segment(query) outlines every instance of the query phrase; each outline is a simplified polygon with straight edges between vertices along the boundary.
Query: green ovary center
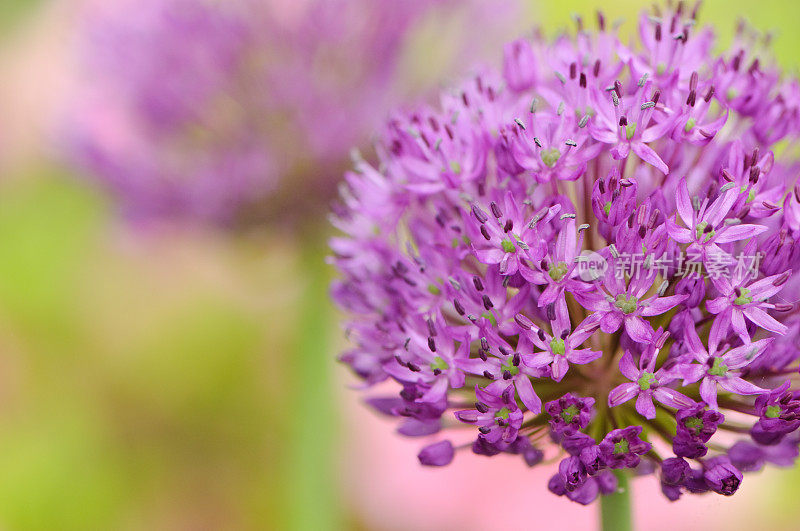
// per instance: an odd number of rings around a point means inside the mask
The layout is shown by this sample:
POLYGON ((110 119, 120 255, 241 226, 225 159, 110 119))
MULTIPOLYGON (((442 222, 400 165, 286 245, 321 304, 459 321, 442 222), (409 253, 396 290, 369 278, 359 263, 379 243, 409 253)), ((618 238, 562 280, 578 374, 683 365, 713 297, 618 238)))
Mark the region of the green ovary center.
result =
POLYGON ((560 338, 554 338, 550 343, 551 352, 555 355, 565 355, 566 349, 564 340, 560 338))
POLYGON ((553 264, 550 268, 548 272, 549 275, 552 280, 557 282, 563 279, 566 275, 568 271, 568 265, 563 262, 558 262, 557 264, 553 264))
POLYGON ((610 215, 610 211, 612 206, 612 202, 610 201, 609 201, 605 203, 604 208, 605 215, 608 216, 610 215))
MULTIPOLYGON (((752 189, 749 190, 748 196, 746 200, 746 204, 751 202, 755 199, 756 193, 755 189, 750 188, 752 189)), ((740 189, 740 193, 744 193, 746 192, 748 187, 747 185, 743 185, 740 189)))
POLYGON ((694 118, 689 118, 686 123, 684 129, 685 132, 688 133, 695 127, 696 123, 696 119, 694 118))
POLYGON ((696 241, 709 242, 715 235, 715 231, 713 230, 706 232, 708 226, 707 222, 704 221, 697 224, 695 231, 696 241))
POLYGON ((634 136, 636 131, 637 125, 636 123, 630 123, 625 126, 625 129, 626 139, 629 140, 633 139, 634 136))
POLYGON ((641 390, 646 390, 650 389, 651 385, 657 384, 657 381, 653 373, 644 372, 637 382, 641 390))
POLYGON ((624 294, 618 294, 614 305, 618 308, 625 314, 630 314, 635 312, 637 308, 638 300, 637 298, 632 296, 628 297, 624 294))
POLYGON ((507 407, 503 407, 503 408, 497 411, 494 418, 506 420, 509 418, 510 411, 507 407))
POLYGON ((697 417, 689 417, 683 422, 686 428, 694 432, 695 435, 697 435, 703 430, 704 426, 702 420, 697 417))
POLYGON ((766 408, 765 416, 769 418, 778 418, 782 414, 782 410, 780 406, 775 405, 771 405, 766 408))
POLYGON ((748 296, 750 290, 746 288, 741 288, 739 296, 732 302, 736 305, 741 306, 752 303, 752 297, 748 296))
POLYGON ((432 371, 439 370, 444 371, 450 368, 448 364, 441 356, 436 356, 432 362, 430 363, 430 367, 432 371))
POLYGON ((629 444, 627 440, 624 439, 614 444, 614 454, 624 454, 629 452, 629 444))
POLYGON ((561 154, 559 150, 553 147, 553 148, 544 149, 540 152, 540 156, 544 164, 550 168, 553 168, 560 158, 561 154))
POLYGON ((728 368, 723 361, 722 358, 716 357, 714 359, 712 367, 707 371, 711 375, 721 377, 726 375, 728 371, 728 368))
POLYGON ((516 249, 516 248, 514 244, 511 240, 507 239, 505 239, 501 241, 501 245, 504 252, 509 253, 513 253, 516 249))
POLYGON ((457 161, 451 161, 450 164, 450 168, 453 173, 457 175, 461 173, 462 169, 460 163, 457 161))
POLYGON ((512 363, 511 359, 510 359, 501 365, 501 369, 505 372, 505 371, 509 372, 513 377, 519 373, 519 368, 512 363))
POLYGON ((571 423, 574 417, 580 413, 576 405, 571 405, 566 408, 562 410, 561 415, 562 419, 567 423, 571 423))

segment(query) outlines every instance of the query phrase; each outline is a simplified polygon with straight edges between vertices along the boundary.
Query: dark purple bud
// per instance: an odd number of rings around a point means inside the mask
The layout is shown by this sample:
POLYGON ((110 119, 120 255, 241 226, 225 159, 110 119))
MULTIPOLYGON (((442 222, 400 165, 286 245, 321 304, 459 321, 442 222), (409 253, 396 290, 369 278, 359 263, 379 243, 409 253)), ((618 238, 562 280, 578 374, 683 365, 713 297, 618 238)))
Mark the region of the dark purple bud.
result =
POLYGON ((765 462, 765 451, 757 445, 751 442, 742 440, 735 443, 728 451, 727 455, 733 465, 742 472, 751 472, 760 470, 763 466, 765 462))
POLYGON ((715 463, 705 470, 704 474, 704 478, 709 488, 715 492, 727 496, 733 495, 738 489, 743 478, 742 473, 725 458, 719 458, 715 463))
POLYGON ((454 449, 451 442, 449 440, 445 440, 427 446, 420 451, 418 458, 421 464, 427 466, 446 466, 452 462, 454 455, 454 449))
POLYGON ((675 457, 666 459, 662 462, 661 467, 662 481, 668 485, 679 485, 683 483, 691 471, 691 468, 686 460, 680 457, 675 457))
POLYGON ((566 496, 572 501, 584 505, 589 505, 597 498, 599 491, 598 485, 594 478, 589 478, 582 486, 572 491, 567 491, 566 496))
POLYGON ((618 481, 614 473, 607 470, 604 470, 597 474, 594 479, 597 483, 600 493, 606 495, 616 492, 618 485, 618 481))
POLYGON ((606 467, 602 457, 602 454, 598 445, 592 445, 584 448, 580 452, 579 457, 588 475, 593 476, 606 467))
POLYGON ((680 487, 672 485, 667 484, 662 482, 661 485, 662 494, 670 501, 676 501, 680 498, 681 494, 680 487))
POLYGON ((563 479, 559 473, 554 474, 548 482, 548 489, 554 494, 558 496, 563 496, 566 492, 566 487, 563 479))
POLYGON ((584 484, 587 478, 587 473, 580 459, 575 456, 570 456, 562 460, 559 465, 559 474, 563 480, 566 491, 573 491, 584 484))
POLYGON ((581 432, 570 430, 564 432, 561 442, 562 447, 572 456, 579 456, 582 450, 590 446, 595 446, 597 443, 593 438, 581 432))
POLYGON ((673 440, 673 451, 677 456, 695 459, 701 457, 705 456, 708 450, 704 442, 696 438, 680 433, 678 433, 673 440))
POLYGON ((544 453, 540 450, 532 446, 529 447, 521 452, 524 460, 526 464, 530 467, 532 467, 542 462, 544 457, 544 453))

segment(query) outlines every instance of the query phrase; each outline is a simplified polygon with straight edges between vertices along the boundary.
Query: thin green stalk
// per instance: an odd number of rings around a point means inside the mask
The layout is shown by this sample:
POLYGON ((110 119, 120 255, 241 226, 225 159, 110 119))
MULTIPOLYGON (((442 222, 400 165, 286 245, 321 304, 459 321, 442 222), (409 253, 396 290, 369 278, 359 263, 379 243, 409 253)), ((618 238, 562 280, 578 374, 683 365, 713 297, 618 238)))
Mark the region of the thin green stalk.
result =
POLYGON ((613 471, 618 481, 618 487, 616 492, 609 495, 600 497, 601 525, 602 531, 632 531, 632 524, 631 501, 628 474, 624 471, 613 471))
POLYGON ((288 405, 292 410, 292 421, 286 478, 288 528, 294 531, 306 531, 335 530, 343 528, 336 483, 335 457, 336 447, 336 423, 331 382, 333 359, 329 344, 333 312, 328 296, 329 276, 324 260, 327 249, 322 238, 315 234, 303 238, 301 273, 305 284, 301 302, 301 321, 297 324, 294 352, 290 353, 290 373, 294 390, 292 402, 288 405))

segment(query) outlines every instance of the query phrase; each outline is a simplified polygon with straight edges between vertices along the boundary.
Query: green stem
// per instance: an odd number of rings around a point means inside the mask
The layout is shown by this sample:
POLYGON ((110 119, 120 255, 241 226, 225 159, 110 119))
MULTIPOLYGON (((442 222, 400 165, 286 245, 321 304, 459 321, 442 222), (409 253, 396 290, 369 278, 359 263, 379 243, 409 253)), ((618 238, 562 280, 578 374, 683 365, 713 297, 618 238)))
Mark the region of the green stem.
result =
POLYGON ((288 528, 294 531, 338 530, 343 528, 336 478, 336 420, 334 406, 334 392, 331 386, 334 357, 330 350, 330 333, 334 314, 328 295, 330 277, 323 260, 328 250, 321 235, 311 234, 302 238, 304 245, 301 251, 300 272, 304 286, 300 301, 301 321, 297 323, 294 351, 290 353, 287 361, 294 392, 291 404, 290 447, 286 462, 286 484, 288 528))
POLYGON ((617 491, 609 495, 600 497, 601 527, 602 531, 630 531, 633 529, 632 525, 631 502, 629 482, 627 473, 623 471, 613 471, 618 481, 618 486, 617 491))

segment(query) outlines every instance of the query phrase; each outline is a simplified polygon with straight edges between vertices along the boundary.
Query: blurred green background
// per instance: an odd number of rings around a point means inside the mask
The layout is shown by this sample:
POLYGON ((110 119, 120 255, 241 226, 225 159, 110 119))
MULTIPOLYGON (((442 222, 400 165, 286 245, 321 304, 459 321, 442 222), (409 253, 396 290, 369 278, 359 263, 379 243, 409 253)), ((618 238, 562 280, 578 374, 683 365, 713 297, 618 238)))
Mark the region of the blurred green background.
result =
MULTIPOLYGON (((0 452, 0 529, 328 529, 360 527, 359 508, 338 485, 339 449, 347 443, 336 404, 346 391, 335 376, 335 353, 343 344, 326 294, 329 272, 323 265, 325 227, 314 234, 293 235, 277 229, 235 235, 199 229, 133 235, 117 222, 110 200, 50 161, 42 129, 48 104, 24 104, 26 83, 37 87, 33 94, 48 94, 46 83, 62 66, 45 51, 67 10, 48 1, 4 0, 0 4, 0 75, 6 82, 0 92, 0 452)), ((787 69, 798 66, 800 2, 706 1, 701 20, 715 23, 726 43, 740 15, 759 28, 775 31, 777 57, 787 69)), ((527 18, 551 33, 569 25, 572 12, 588 15, 601 6, 609 18, 626 17, 625 31, 631 31, 642 1, 530 3, 527 18)), ((777 475, 780 484, 761 511, 767 525, 788 525, 798 513, 788 502, 800 494, 800 471, 777 475)))

